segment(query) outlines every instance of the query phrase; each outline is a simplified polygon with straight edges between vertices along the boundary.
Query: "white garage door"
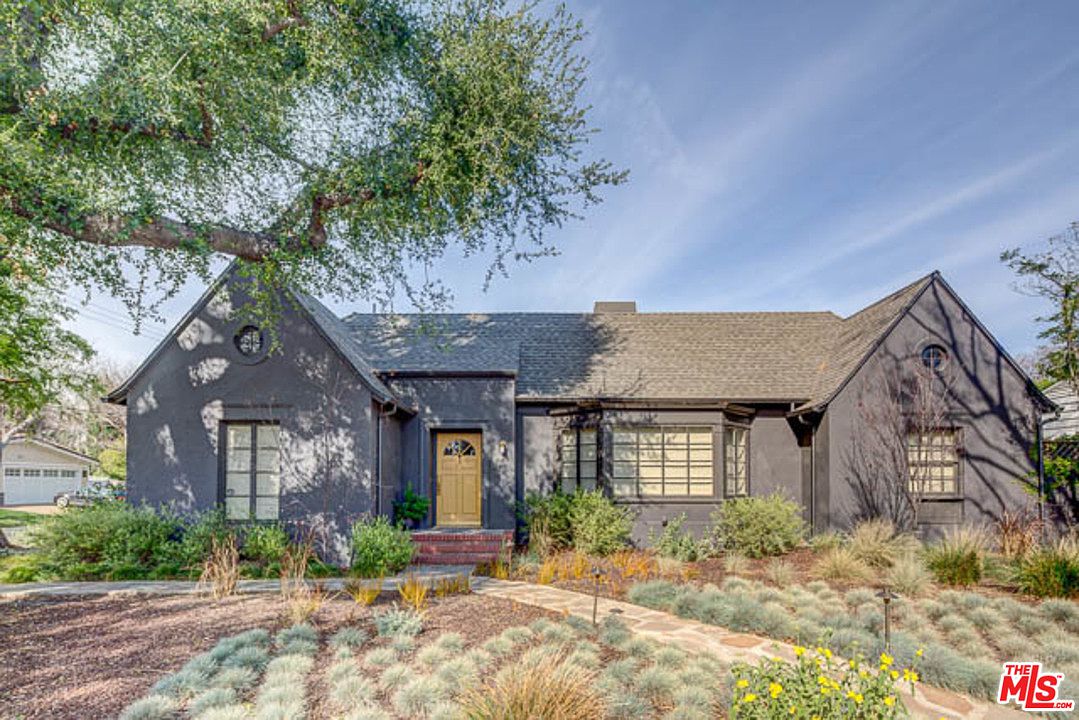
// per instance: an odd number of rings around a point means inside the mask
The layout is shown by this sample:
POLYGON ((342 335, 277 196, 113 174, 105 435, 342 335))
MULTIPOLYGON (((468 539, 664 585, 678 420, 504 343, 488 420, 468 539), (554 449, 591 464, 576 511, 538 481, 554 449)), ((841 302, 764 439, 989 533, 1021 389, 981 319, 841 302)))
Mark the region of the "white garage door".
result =
POLYGON ((79 488, 81 479, 77 470, 54 468, 30 468, 4 467, 4 503, 8 505, 37 504, 51 504, 56 494, 67 491, 73 491, 79 488))

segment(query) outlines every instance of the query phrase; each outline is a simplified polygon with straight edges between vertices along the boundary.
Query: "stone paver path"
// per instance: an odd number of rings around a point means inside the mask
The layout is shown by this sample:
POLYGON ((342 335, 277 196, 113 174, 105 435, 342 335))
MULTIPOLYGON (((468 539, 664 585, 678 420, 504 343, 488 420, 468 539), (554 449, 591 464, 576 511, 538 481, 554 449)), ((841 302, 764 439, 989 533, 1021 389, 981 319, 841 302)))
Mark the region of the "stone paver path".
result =
MULTIPOLYGON (((161 581, 116 581, 60 582, 13 584, 0 584, 0 601, 36 596, 119 595, 128 594, 177 595, 196 593, 197 583, 192 581, 165 580, 161 581)), ((411 575, 426 582, 434 582, 440 579, 451 579, 460 575, 469 575, 475 567, 469 565, 455 566, 442 565, 438 566, 413 566, 405 573, 387 577, 383 580, 383 591, 395 591, 398 584, 411 575)), ((238 584, 238 593, 256 593, 279 592, 280 584, 277 579, 265 580, 241 580, 238 584)), ((338 591, 344 588, 345 578, 331 578, 311 582, 320 582, 328 591, 338 591)))
MULTIPOLYGON (((599 621, 615 613, 632 631, 648 638, 689 650, 709 652, 724 661, 732 663, 739 661, 756 662, 777 656, 791 661, 795 659, 793 647, 785 643, 748 634, 739 633, 633 604, 599 597, 596 615, 599 621)), ((907 686, 901 694, 912 716, 922 718, 1016 719, 1027 717, 1026 713, 929 686, 919 685, 913 698, 907 686)), ((594 597, 555 587, 477 577, 473 579, 473 591, 592 620, 594 597)))

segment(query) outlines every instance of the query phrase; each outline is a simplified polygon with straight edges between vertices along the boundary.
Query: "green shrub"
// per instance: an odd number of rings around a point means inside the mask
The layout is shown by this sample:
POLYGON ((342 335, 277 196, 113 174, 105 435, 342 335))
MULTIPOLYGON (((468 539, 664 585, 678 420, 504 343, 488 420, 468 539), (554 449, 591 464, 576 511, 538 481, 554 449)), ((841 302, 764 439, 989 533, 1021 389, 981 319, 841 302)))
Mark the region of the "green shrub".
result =
POLYGON ((1041 547, 1030 552, 1019 562, 1016 577, 1020 590, 1025 593, 1039 597, 1069 598, 1079 595, 1079 556, 1061 547, 1041 547))
POLYGON ((524 504, 523 515, 528 528, 530 545, 542 556, 550 552, 571 548, 573 543, 571 517, 574 495, 557 491, 550 494, 542 495, 534 493, 529 493, 524 504))
POLYGON ((530 547, 540 555, 559 550, 572 548, 588 554, 607 555, 625 547, 629 542, 633 516, 630 510, 616 505, 600 491, 568 493, 557 492, 546 495, 529 494, 523 513, 529 528, 530 547))
POLYGON ((243 538, 242 555, 245 559, 260 562, 270 563, 279 562, 287 550, 290 540, 289 535, 283 527, 277 524, 253 524, 244 531, 243 538))
POLYGON ((223 508, 216 508, 204 512, 188 516, 182 522, 182 537, 176 550, 174 560, 185 568, 200 570, 203 562, 209 555, 214 541, 222 542, 229 534, 235 534, 236 525, 228 520, 223 508))
POLYGON ((928 548, 925 554, 926 565, 939 583, 960 586, 973 585, 980 581, 983 573, 986 538, 984 532, 971 528, 961 528, 949 532, 939 541, 928 548))
MULTIPOLYGON (((755 665, 740 663, 731 668, 736 682, 729 715, 732 720, 769 720, 780 717, 861 718, 878 718, 883 719, 905 717, 906 712, 888 671, 876 671, 875 662, 860 666, 861 658, 856 658, 851 663, 839 662, 832 657, 830 652, 810 658, 810 653, 800 649, 796 662, 789 663, 776 659, 755 665)), ((881 664, 889 668, 893 660, 888 655, 881 655, 881 664)))
POLYGON ((695 561, 707 554, 705 544, 700 541, 689 530, 683 530, 683 525, 687 516, 683 513, 672 520, 668 521, 659 535, 655 537, 654 530, 650 530, 648 542, 658 555, 676 559, 683 562, 690 562, 695 561))
POLYGON ((758 557, 782 554, 791 550, 804 538, 805 524, 802 518, 802 508, 796 503, 777 493, 766 497, 750 497, 725 500, 711 516, 713 545, 735 551, 750 557, 758 557))
POLYGON ((107 579, 137 579, 147 577, 152 568, 175 559, 178 549, 177 538, 183 530, 179 519, 166 513, 158 513, 148 507, 132 507, 121 501, 107 501, 50 516, 31 531, 45 568, 61 578, 84 579, 99 577, 107 579))
POLYGON ((570 515, 573 546, 577 550, 585 553, 603 556, 611 554, 623 548, 628 544, 632 527, 632 512, 628 509, 616 505, 600 491, 578 492, 573 497, 570 515))
POLYGON ((371 520, 360 520, 352 526, 352 571, 362 577, 378 577, 395 573, 403 569, 411 562, 415 549, 411 536, 407 531, 393 526, 383 517, 378 517, 371 520))
POLYGON ((49 575, 44 566, 42 556, 38 553, 27 553, 0 556, 0 584, 10 584, 36 582, 48 579, 49 575))
POLYGON ((402 501, 394 501, 393 506, 395 519, 399 522, 405 520, 416 522, 420 522, 426 519, 430 505, 430 500, 415 493, 411 487, 406 487, 402 501))

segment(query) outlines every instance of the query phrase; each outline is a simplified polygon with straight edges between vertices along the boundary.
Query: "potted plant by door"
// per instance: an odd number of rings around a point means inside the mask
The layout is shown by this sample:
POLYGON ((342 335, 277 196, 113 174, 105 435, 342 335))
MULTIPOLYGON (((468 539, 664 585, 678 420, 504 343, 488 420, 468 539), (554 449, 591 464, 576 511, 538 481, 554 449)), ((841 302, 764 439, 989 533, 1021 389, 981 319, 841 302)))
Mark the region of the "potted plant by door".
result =
POLYGON ((408 529, 413 529, 427 517, 430 504, 430 500, 415 493, 411 487, 407 487, 402 500, 394 502, 394 514, 396 523, 408 529))

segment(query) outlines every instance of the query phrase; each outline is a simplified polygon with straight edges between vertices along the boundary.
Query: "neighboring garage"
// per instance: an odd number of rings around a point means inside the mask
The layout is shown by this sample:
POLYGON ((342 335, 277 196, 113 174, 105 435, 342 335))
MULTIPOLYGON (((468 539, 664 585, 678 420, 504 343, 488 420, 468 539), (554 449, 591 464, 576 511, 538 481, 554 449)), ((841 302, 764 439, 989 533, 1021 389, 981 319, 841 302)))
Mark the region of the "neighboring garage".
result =
POLYGON ((0 446, 0 505, 51 504, 56 493, 86 488, 90 471, 97 464, 93 458, 44 440, 17 436, 0 446))

